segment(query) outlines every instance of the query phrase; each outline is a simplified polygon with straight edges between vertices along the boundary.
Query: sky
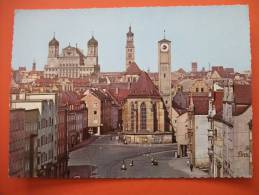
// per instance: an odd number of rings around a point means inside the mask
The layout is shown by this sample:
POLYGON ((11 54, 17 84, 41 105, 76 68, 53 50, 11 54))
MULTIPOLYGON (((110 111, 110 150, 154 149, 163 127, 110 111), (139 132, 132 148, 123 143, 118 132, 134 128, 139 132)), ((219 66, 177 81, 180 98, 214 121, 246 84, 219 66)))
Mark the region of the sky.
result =
POLYGON ((87 42, 93 34, 98 41, 99 47, 99 63, 101 67, 101 71, 125 71, 125 56, 126 34, 130 25, 134 33, 135 55, 135 61, 142 70, 158 71, 158 41, 162 39, 164 35, 164 29, 166 39, 171 40, 172 48, 171 54, 172 58, 171 66, 173 71, 183 68, 188 71, 191 70, 191 62, 197 62, 199 71, 203 66, 207 70, 209 66, 222 65, 225 67, 234 67, 236 71, 251 70, 249 10, 247 5, 236 5, 234 6, 212 6, 158 7, 128 8, 104 8, 53 10, 15 10, 15 16, 14 27, 12 67, 16 69, 20 66, 25 66, 30 70, 34 59, 37 64, 37 69, 42 69, 47 62, 48 48, 48 42, 53 38, 54 32, 56 38, 60 44, 60 51, 70 43, 73 47, 76 45, 86 53, 87 49, 87 42))

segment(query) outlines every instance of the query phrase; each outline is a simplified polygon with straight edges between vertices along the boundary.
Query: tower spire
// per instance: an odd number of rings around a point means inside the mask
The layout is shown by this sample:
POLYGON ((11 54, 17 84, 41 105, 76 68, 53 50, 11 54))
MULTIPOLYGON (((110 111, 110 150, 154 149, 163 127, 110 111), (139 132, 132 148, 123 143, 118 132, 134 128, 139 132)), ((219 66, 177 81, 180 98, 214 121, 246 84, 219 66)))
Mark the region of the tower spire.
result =
POLYGON ((163 32, 164 38, 165 40, 165 31, 166 33, 165 28, 163 32))
POLYGON ((33 58, 32 69, 32 71, 36 71, 36 63, 35 58, 33 58))

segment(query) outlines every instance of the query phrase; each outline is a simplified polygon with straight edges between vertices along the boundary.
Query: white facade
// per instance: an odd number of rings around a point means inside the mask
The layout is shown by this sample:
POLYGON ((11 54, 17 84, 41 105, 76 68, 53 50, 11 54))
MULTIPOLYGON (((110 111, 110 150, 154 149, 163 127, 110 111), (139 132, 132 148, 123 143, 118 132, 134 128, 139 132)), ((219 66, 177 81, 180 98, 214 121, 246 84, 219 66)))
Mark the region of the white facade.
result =
POLYGON ((251 163, 252 159, 251 152, 251 132, 249 128, 249 123, 251 119, 252 113, 252 107, 250 106, 245 112, 237 116, 233 116, 233 127, 229 127, 224 129, 224 135, 225 133, 224 142, 223 158, 224 160, 223 166, 224 172, 224 176, 239 177, 251 177, 251 168, 252 170, 251 163))
POLYGON ((87 54, 84 55, 83 51, 79 48, 70 46, 70 45, 63 49, 61 55, 59 52, 59 43, 54 37, 49 43, 49 48, 48 63, 44 67, 44 77, 47 78, 63 77, 70 78, 82 78, 92 74, 100 72, 100 67, 98 63, 98 42, 92 37, 88 42, 88 49, 87 54))
POLYGON ((179 114, 173 107, 172 109, 172 122, 173 128, 175 132, 176 140, 178 148, 178 154, 183 157, 183 156, 187 156, 187 146, 189 142, 188 133, 188 122, 189 124, 188 117, 188 112, 181 113, 179 114))
POLYGON ((194 140, 195 148, 195 157, 194 155, 195 161, 195 166, 201 168, 207 168, 209 165, 208 146, 209 146, 208 141, 208 131, 209 125, 207 115, 195 115, 195 123, 194 136, 195 142, 194 140))

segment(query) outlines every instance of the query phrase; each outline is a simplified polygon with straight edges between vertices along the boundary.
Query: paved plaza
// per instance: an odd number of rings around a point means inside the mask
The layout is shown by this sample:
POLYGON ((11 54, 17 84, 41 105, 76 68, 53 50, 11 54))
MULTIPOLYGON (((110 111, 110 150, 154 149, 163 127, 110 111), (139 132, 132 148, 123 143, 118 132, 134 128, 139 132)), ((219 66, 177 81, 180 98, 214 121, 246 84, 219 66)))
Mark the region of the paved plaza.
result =
POLYGON ((165 178, 198 177, 206 177, 209 175, 202 171, 195 169, 191 172, 188 167, 184 158, 175 158, 174 154, 177 150, 177 144, 149 144, 139 145, 137 144, 133 145, 118 143, 118 141, 109 135, 105 135, 103 136, 99 136, 93 141, 88 144, 82 145, 82 147, 70 152, 69 166, 70 168, 70 177, 79 178, 91 177, 92 178, 157 178, 161 177, 165 178), (152 165, 152 159, 157 160, 158 164, 157 166, 152 165), (125 164, 126 170, 121 170, 122 164, 125 164), (133 166, 130 165, 133 160, 133 166))

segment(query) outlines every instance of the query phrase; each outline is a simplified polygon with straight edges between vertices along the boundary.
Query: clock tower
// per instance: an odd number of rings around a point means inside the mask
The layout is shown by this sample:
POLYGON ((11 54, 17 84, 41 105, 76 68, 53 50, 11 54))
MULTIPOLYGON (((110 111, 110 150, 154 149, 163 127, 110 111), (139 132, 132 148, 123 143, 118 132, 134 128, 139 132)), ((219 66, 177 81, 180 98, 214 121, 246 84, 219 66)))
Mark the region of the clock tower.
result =
POLYGON ((159 90, 160 94, 162 97, 167 113, 167 118, 165 122, 165 130, 167 131, 171 131, 172 129, 170 124, 171 122, 171 116, 172 110, 171 112, 172 106, 171 87, 171 41, 168 40, 164 38, 164 39, 158 41, 158 59, 159 79, 159 90))
POLYGON ((135 54, 134 39, 134 34, 131 30, 131 26, 129 26, 129 30, 127 34, 126 49, 126 71, 127 69, 130 65, 131 64, 134 62, 135 62, 135 54))

